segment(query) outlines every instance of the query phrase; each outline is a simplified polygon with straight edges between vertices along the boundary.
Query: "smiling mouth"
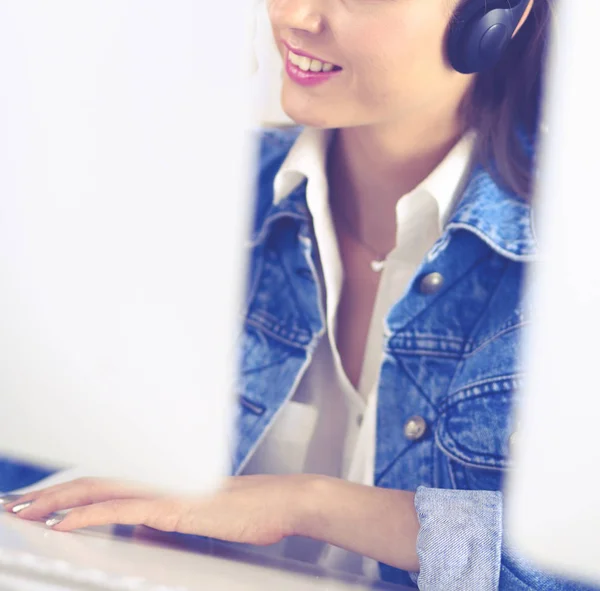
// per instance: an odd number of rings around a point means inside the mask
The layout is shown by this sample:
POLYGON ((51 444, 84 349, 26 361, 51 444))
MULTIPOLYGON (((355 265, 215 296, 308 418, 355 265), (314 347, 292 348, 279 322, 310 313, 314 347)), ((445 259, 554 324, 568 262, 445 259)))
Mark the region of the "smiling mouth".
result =
POLYGON ((288 61, 292 64, 304 72, 321 73, 327 73, 339 71, 343 68, 336 65, 296 54, 292 51, 288 49, 288 61))

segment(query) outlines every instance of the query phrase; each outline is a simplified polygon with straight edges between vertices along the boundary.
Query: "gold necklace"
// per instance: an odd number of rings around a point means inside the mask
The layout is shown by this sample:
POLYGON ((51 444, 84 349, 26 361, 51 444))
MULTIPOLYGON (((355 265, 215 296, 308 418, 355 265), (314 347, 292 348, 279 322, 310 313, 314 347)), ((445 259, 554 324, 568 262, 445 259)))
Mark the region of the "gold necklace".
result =
POLYGON ((385 266, 387 255, 387 253, 381 253, 372 247, 361 238, 358 232, 356 232, 342 208, 342 209, 337 212, 350 236, 370 254, 374 256, 374 258, 370 263, 371 269, 375 272, 381 272, 385 266))

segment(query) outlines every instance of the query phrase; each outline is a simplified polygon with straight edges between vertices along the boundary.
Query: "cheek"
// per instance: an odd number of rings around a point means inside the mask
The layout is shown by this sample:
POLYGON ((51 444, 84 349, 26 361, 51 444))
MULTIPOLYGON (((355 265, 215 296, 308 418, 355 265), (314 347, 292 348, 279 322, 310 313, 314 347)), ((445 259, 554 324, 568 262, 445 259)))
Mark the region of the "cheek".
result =
POLYGON ((414 23, 396 23, 395 26, 370 30, 363 30, 348 39, 347 52, 351 66, 352 83, 362 102, 370 105, 410 100, 420 100, 420 96, 442 83, 447 72, 443 42, 443 29, 437 26, 424 27, 414 23), (363 39, 373 39, 373 43, 365 44, 363 39))

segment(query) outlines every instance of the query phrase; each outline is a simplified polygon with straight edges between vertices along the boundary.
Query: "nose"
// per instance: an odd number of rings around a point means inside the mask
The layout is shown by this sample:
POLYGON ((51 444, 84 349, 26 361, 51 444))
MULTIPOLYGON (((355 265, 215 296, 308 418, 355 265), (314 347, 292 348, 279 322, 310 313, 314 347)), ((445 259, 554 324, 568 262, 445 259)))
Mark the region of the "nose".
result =
POLYGON ((322 7, 324 0, 269 0, 268 4, 269 16, 273 27, 279 29, 290 29, 296 32, 302 32, 316 35, 322 32, 324 28, 325 20, 322 7))

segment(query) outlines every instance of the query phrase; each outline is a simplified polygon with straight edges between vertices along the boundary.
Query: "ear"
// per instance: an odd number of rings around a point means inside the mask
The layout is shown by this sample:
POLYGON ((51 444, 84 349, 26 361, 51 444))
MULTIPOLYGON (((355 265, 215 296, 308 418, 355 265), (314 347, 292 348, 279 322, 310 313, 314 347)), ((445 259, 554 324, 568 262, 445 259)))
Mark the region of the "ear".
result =
POLYGON ((519 31, 529 16, 532 10, 533 6, 535 0, 530 0, 529 4, 518 25, 513 34, 513 38, 519 31))

